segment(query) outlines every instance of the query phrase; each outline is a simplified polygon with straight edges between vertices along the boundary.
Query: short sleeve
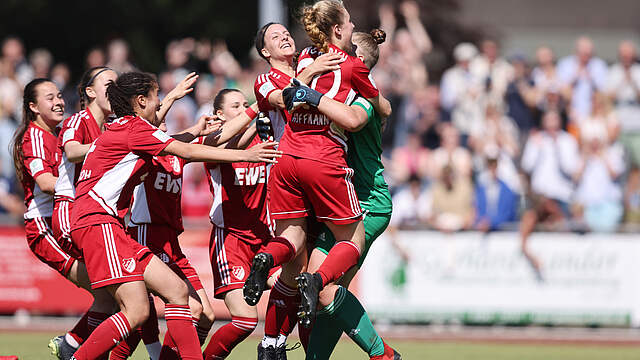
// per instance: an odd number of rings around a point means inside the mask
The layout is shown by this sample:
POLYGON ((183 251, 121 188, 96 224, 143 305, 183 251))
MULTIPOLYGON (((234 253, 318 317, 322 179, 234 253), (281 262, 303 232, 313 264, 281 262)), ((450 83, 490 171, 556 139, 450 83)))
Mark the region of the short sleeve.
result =
POLYGON ((371 119, 374 115, 374 109, 372 105, 369 101, 364 98, 360 96, 358 96, 354 101, 352 105, 355 105, 360 107, 366 112, 368 119, 371 119))
POLYGON ((64 147, 68 142, 72 141, 76 141, 82 144, 88 142, 85 139, 85 135, 87 131, 85 123, 81 122, 77 129, 70 127, 63 128, 63 129, 60 135, 58 135, 62 137, 62 146, 64 147))
POLYGON ((167 145, 176 140, 165 133, 147 122, 143 120, 138 120, 132 123, 128 139, 129 149, 134 152, 143 153, 155 156, 165 149, 167 145))
POLYGON ((352 74, 352 85, 357 92, 364 97, 368 99, 378 97, 379 92, 371 75, 369 70, 360 59, 355 59, 352 74))
POLYGON ((298 59, 298 63, 296 69, 296 75, 300 74, 304 69, 314 62, 314 58, 312 55, 317 53, 316 49, 312 47, 306 47, 301 53, 298 59))
POLYGON ((23 143, 23 162, 24 168, 29 174, 34 179, 45 173, 54 173, 53 168, 47 160, 46 161, 44 147, 39 142, 33 143, 30 137, 25 136, 25 139, 23 143))
POLYGON ((262 74, 257 77, 254 86, 254 92, 258 105, 260 111, 268 111, 273 109, 273 106, 269 102, 269 97, 272 92, 278 89, 273 83, 270 78, 268 74, 262 74))

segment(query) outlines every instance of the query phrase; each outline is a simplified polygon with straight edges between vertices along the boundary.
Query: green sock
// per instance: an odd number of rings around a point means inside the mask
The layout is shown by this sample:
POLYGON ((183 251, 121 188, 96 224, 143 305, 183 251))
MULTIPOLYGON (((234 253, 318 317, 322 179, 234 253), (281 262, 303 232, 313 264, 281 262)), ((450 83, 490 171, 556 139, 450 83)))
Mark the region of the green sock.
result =
POLYGON ((333 301, 323 309, 319 310, 316 316, 306 352, 306 360, 328 360, 340 338, 343 331, 341 327, 337 326, 334 314, 335 310, 342 304, 345 295, 339 296, 338 291, 333 301))
POLYGON ((345 288, 340 287, 336 295, 337 299, 342 292, 343 296, 341 304, 334 309, 334 315, 340 326, 345 333, 364 351, 371 357, 384 354, 384 345, 382 340, 374 328, 365 310, 357 298, 345 288))

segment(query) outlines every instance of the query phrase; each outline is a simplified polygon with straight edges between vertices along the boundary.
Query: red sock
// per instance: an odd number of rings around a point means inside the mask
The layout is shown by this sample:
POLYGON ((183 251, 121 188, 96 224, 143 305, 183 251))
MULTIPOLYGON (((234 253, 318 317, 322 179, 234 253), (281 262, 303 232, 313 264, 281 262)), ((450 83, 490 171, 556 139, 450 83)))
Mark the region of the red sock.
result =
POLYGON ((321 275, 324 286, 338 279, 352 267, 356 265, 360 256, 360 250, 356 244, 350 241, 340 241, 334 245, 329 252, 326 258, 317 271, 321 275))
POLYGON ((232 317, 232 322, 220 328, 215 332, 205 350, 203 354, 205 360, 224 358, 229 355, 233 348, 249 336, 257 326, 258 318, 232 317))
POLYGON ((191 313, 188 305, 181 305, 167 304, 165 307, 165 317, 169 333, 178 350, 181 359, 202 360, 202 354, 197 335, 196 330, 192 323, 191 313))
POLYGON ((133 331, 125 340, 120 342, 111 352, 109 358, 111 360, 125 360, 133 354, 137 347, 141 339, 141 333, 139 329, 133 331))
POLYGON ((297 322, 297 314, 299 302, 299 294, 296 288, 290 287, 278 278, 270 292, 265 318, 265 335, 269 337, 276 337, 280 334, 287 336, 292 332, 297 322))
POLYGON ((122 312, 118 312, 98 326, 80 348, 74 353, 74 358, 78 360, 89 360, 98 358, 109 351, 128 336, 131 329, 128 321, 122 312))
POLYGON ((149 298, 150 304, 150 311, 148 319, 142 324, 140 328, 142 341, 145 345, 152 344, 159 341, 159 334, 158 319, 154 301, 150 294, 149 298))
POLYGON ((160 357, 159 355, 159 360, 178 360, 180 359, 177 346, 175 344, 169 331, 165 335, 161 350, 160 357))
POLYGON ((292 243, 287 239, 283 237, 273 237, 267 244, 265 248, 262 252, 268 253, 272 255, 274 262, 273 267, 278 266, 286 263, 290 261, 295 255, 296 249, 292 243))

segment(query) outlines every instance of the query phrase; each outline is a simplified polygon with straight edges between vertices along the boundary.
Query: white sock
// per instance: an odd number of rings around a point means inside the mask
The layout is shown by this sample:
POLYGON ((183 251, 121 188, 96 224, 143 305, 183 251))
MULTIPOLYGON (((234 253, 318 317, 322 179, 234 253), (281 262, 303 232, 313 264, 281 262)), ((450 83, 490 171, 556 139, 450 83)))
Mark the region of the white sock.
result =
POLYGON ((285 343, 286 345, 287 336, 280 334, 279 335, 277 339, 276 346, 277 347, 279 347, 284 345, 285 343))
POLYGON ((151 360, 158 360, 160 356, 162 345, 159 341, 149 344, 145 344, 145 346, 149 355, 151 360))
POLYGON ((74 348, 77 349, 80 345, 73 336, 72 336, 68 333, 66 334, 65 335, 65 341, 74 348))
POLYGON ((273 346, 275 348, 277 344, 277 338, 273 337, 264 336, 262 342, 262 347, 265 348, 269 346, 273 346))

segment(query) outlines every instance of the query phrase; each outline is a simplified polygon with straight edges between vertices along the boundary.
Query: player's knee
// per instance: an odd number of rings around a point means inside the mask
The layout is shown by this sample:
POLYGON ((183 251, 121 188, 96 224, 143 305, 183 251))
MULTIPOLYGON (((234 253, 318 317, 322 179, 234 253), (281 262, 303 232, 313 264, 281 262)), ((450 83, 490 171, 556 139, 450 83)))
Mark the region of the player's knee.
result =
POLYGON ((188 287, 182 280, 174 281, 174 283, 169 288, 171 289, 168 293, 164 295, 168 303, 178 305, 189 305, 189 291, 188 287))
POLYGON ((189 299, 189 305, 192 317, 195 318, 200 319, 203 313, 203 308, 202 304, 198 301, 191 297, 189 299))
POLYGON ((144 323, 148 318, 150 313, 149 302, 147 301, 141 301, 134 304, 128 304, 126 310, 123 310, 129 322, 132 329, 138 327, 144 323))

